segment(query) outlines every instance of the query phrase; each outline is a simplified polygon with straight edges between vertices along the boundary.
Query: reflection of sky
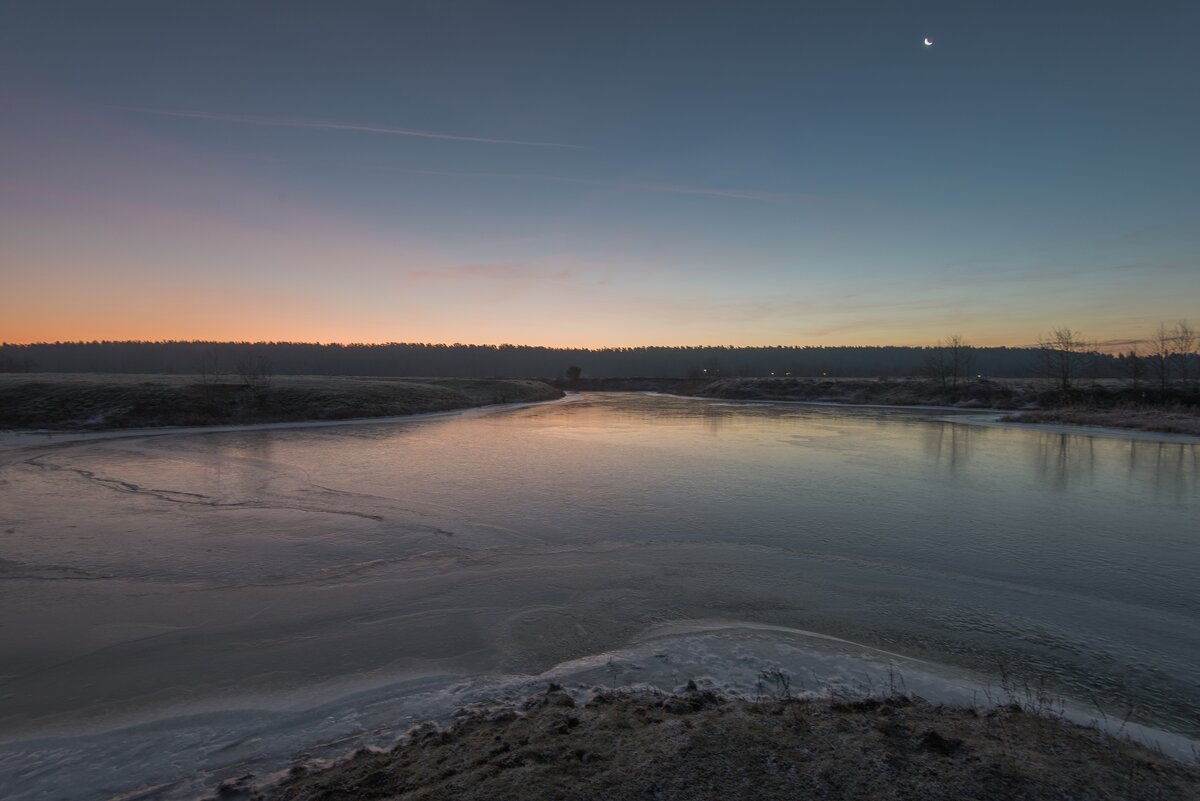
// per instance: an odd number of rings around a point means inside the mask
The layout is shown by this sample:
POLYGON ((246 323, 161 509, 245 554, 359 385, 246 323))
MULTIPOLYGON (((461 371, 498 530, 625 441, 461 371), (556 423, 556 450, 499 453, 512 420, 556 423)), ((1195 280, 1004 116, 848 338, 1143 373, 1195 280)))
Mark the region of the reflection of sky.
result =
POLYGON ((1194 312, 1199 290, 1199 105, 1191 101, 1200 58, 1188 39, 1200 16, 1192 4, 1093 5, 836 2, 761 5, 488 3, 364 4, 348 11, 233 4, 191 11, 172 4, 10 4, 0 27, 0 253, 5 283, 2 339, 180 338, 510 342, 565 345, 927 343, 956 330, 978 344, 1027 344, 1052 327, 1069 325, 1099 339, 1134 338, 1194 312))

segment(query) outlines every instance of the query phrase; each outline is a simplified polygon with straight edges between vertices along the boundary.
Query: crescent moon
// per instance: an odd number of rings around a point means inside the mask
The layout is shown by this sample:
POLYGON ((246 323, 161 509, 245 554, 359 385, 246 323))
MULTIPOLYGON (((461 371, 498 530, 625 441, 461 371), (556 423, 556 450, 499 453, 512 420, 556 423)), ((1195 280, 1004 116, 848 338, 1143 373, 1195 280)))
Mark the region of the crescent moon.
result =
POLYGON ((928 38, 924 38, 923 42, 925 46, 932 46, 933 42, 928 38))

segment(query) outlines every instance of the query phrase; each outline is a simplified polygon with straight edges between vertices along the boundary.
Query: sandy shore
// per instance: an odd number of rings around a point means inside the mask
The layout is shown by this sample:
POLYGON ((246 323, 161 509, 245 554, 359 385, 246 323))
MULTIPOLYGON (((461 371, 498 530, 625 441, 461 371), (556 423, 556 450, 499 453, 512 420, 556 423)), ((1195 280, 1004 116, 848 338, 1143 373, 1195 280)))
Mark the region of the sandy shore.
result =
POLYGON ((757 699, 729 699, 692 686, 673 693, 598 690, 574 697, 556 686, 519 704, 461 710, 451 727, 420 726, 390 752, 364 750, 331 767, 296 766, 276 784, 253 790, 254 777, 227 781, 215 792, 218 798, 249 798, 276 801, 334 801, 338 799, 672 799, 736 801, 746 799, 1200 799, 1200 769, 1088 727, 1071 724, 1044 710, 1013 705, 987 709, 940 706, 902 695, 863 699, 798 699, 776 681, 757 699))

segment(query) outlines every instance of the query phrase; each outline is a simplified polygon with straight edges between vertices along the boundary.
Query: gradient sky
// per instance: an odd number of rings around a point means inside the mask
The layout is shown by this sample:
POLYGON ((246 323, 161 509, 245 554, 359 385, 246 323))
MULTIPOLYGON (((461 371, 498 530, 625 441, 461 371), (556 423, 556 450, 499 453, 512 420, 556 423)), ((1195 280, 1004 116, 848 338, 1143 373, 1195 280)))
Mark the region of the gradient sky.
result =
POLYGON ((1070 326, 1097 340, 1146 337, 1161 321, 1200 320, 1200 8, 1197 2, 973 2, 568 2, 62 2, 0 2, 0 341, 163 339, 468 342, 592 346, 655 344, 926 344, 956 332, 975 344, 1030 344, 1051 328, 1070 326))

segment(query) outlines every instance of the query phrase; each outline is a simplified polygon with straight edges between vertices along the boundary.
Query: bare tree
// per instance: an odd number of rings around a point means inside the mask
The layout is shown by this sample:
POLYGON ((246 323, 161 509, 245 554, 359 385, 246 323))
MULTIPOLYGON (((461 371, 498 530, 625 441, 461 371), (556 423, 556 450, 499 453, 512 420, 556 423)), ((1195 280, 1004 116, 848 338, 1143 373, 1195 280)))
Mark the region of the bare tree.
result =
POLYGON ((936 346, 927 352, 924 368, 924 374, 939 381, 943 392, 957 388, 960 381, 965 380, 969 374, 974 356, 973 349, 960 334, 954 334, 943 340, 939 340, 936 346))
POLYGON ((265 387, 270 385, 273 374, 273 368, 268 357, 257 351, 251 351, 237 360, 235 367, 235 371, 247 387, 265 387))
POLYGON ((955 334, 948 337, 944 346, 948 353, 951 373, 952 386, 957 387, 960 380, 965 380, 969 374, 974 360, 973 348, 967 344, 961 334, 955 334))
POLYGON ((945 394, 949 388, 950 369, 948 355, 940 340, 936 346, 927 350, 923 367, 924 375, 939 382, 941 390, 945 394))
POLYGON ((1136 345, 1121 357, 1121 362, 1125 372, 1130 379, 1134 389, 1140 388, 1142 380, 1144 380, 1146 372, 1146 359, 1140 354, 1136 345))
POLYGON ((1060 328, 1054 330, 1040 340, 1038 344, 1041 373, 1055 381, 1060 391, 1069 392, 1085 366, 1092 347, 1080 333, 1069 328, 1060 328))
POLYGON ((1175 352, 1178 356, 1180 377, 1185 384, 1191 379, 1190 363, 1195 355, 1196 339, 1196 333, 1185 320, 1180 320, 1173 330, 1175 345, 1175 352))
POLYGON ((1166 392, 1171 379, 1175 348, 1175 332, 1168 330, 1164 324, 1160 323, 1158 329, 1152 336, 1149 343, 1150 349, 1148 356, 1152 371, 1159 382, 1161 392, 1166 392))

